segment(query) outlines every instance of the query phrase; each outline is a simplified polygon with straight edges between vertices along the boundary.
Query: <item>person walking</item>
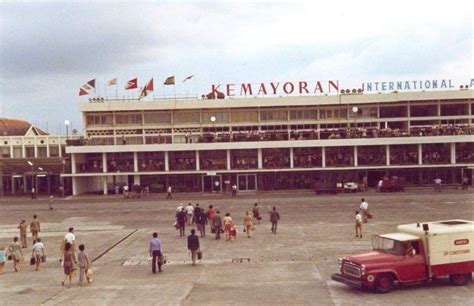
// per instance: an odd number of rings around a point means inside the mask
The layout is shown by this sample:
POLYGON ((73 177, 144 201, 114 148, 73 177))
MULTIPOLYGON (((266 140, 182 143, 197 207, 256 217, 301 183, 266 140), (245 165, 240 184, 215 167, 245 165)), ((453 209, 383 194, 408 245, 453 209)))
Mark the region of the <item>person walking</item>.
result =
POLYGON ((187 225, 191 225, 193 217, 194 209, 194 208, 191 203, 187 203, 189 204, 186 207, 186 215, 187 225))
MULTIPOLYGON (((67 243, 71 244, 71 250, 74 254, 75 255, 76 252, 76 238, 74 232, 74 228, 72 227, 70 227, 67 234, 65 234, 64 238, 62 243, 61 250, 64 250, 65 246, 67 243)), ((74 255, 74 258, 76 257, 74 255)))
POLYGON ((68 278, 69 278, 69 285, 73 284, 72 283, 72 278, 75 270, 74 265, 77 261, 73 252, 71 243, 67 242, 64 247, 62 262, 63 269, 65 276, 64 280, 60 283, 64 286, 68 278))
POLYGON ((7 255, 4 247, 2 246, 0 246, 0 275, 3 274, 6 260, 7 260, 7 255))
POLYGON ((363 197, 361 200, 360 208, 359 206, 359 211, 361 212, 363 220, 363 223, 367 223, 368 221, 368 215, 369 205, 365 200, 363 197))
POLYGON ((362 216, 360 213, 360 211, 355 211, 355 226, 356 238, 360 237, 361 239, 362 237, 362 225, 363 221, 362 220, 362 216))
MULTIPOLYGON (((79 250, 78 254, 79 274, 79 284, 81 287, 84 283, 84 277, 86 274, 86 270, 90 269, 91 263, 88 256, 87 252, 85 250, 85 246, 84 244, 80 244, 78 248, 79 250)), ((88 284, 90 281, 89 277, 86 276, 88 284)))
POLYGON ((435 191, 440 192, 441 192, 441 188, 442 180, 438 177, 434 180, 435 186, 435 191))
POLYGON ((18 272, 21 259, 22 259, 23 255, 22 249, 20 244, 18 240, 19 240, 18 237, 14 237, 12 242, 9 246, 8 250, 10 255, 11 255, 13 266, 15 272, 18 272))
POLYGON ((280 216, 278 212, 277 213, 276 208, 277 207, 273 206, 272 210, 270 213, 270 221, 272 225, 271 230, 273 234, 276 234, 277 232, 277 226, 279 219, 280 221, 280 216))
POLYGON ((158 264, 158 272, 162 272, 162 262, 159 258, 163 256, 162 254, 161 247, 161 241, 158 237, 157 231, 152 234, 152 238, 149 243, 149 253, 151 258, 152 256, 152 273, 156 274, 156 267, 158 264))
POLYGON ((17 228, 20 229, 20 240, 22 248, 27 248, 27 231, 28 225, 25 220, 22 220, 17 228))
POLYGON ((249 211, 246 211, 244 218, 244 222, 243 223, 244 227, 244 231, 247 233, 247 237, 249 238, 251 237, 250 233, 254 226, 253 219, 249 211))
POLYGON ((36 199, 36 191, 34 187, 32 187, 31 190, 31 198, 32 200, 36 199))
POLYGON ((255 220, 256 220, 259 225, 262 218, 260 215, 260 210, 258 204, 259 203, 255 203, 253 208, 252 211, 254 219, 255 220))
POLYGON ((230 217, 230 213, 226 213, 225 217, 223 219, 223 224, 226 235, 226 241, 232 240, 231 239, 231 232, 230 234, 232 227, 233 229, 233 223, 234 225, 232 218, 230 217))
POLYGON ((30 224, 30 231, 32 235, 32 240, 33 240, 32 244, 34 244, 38 237, 40 230, 40 223, 38 219, 36 213, 33 217, 33 219, 30 224))
POLYGON ((180 233, 180 237, 185 236, 186 215, 184 208, 182 208, 181 211, 176 214, 176 222, 177 222, 180 233))
POLYGON ((232 185, 232 192, 231 197, 236 197, 237 193, 237 185, 233 184, 235 185, 232 185))
POLYGON ((195 235, 195 229, 191 229, 191 233, 187 238, 187 245, 189 252, 190 250, 192 262, 192 266, 195 266, 196 264, 197 252, 199 251, 200 247, 199 240, 198 236, 195 235))
POLYGON ((44 245, 41 241, 41 238, 38 238, 33 246, 31 256, 35 258, 35 266, 36 266, 35 270, 38 271, 40 270, 40 266, 42 262, 42 258, 45 258, 44 245))
POLYGON ((197 220, 198 216, 202 211, 199 205, 199 203, 195 203, 197 204, 195 205, 192 219, 192 224, 196 223, 197 225, 197 220))
POLYGON ((213 205, 209 205, 208 209, 206 213, 208 221, 211 227, 212 228, 213 228, 213 224, 212 222, 214 217, 216 213, 213 207, 213 205))
POLYGON ((201 237, 205 237, 206 232, 205 229, 207 222, 207 216, 203 210, 201 209, 197 215, 196 217, 197 217, 196 223, 198 226, 199 232, 200 230, 201 237))
POLYGON ((51 210, 55 209, 54 208, 53 206, 54 200, 54 195, 52 194, 50 194, 48 198, 49 208, 51 210))
POLYGON ((462 179, 462 190, 468 190, 469 182, 469 180, 467 176, 464 176, 462 179))
POLYGON ((172 199, 172 187, 170 186, 168 186, 167 191, 167 198, 165 199, 172 199))
POLYGON ((215 232, 215 239, 218 240, 220 239, 220 236, 222 228, 222 221, 219 210, 217 210, 212 220, 212 227, 214 228, 215 232))

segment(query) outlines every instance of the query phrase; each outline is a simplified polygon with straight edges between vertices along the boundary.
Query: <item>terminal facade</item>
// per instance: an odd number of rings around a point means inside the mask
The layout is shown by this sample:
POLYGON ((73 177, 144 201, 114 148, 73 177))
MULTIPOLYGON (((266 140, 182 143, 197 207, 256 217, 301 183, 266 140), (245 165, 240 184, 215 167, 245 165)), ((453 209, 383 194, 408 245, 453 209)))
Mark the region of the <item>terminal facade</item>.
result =
POLYGON ((262 98, 155 100, 92 99, 79 105, 83 115, 84 139, 70 142, 66 149, 71 159, 70 173, 63 176, 72 178, 72 194, 96 192, 106 194, 126 184, 131 187, 135 185, 148 186, 151 192, 164 192, 169 185, 176 191, 215 192, 229 191, 234 183, 240 191, 288 189, 311 189, 317 181, 364 181, 374 187, 383 176, 404 176, 407 185, 431 185, 437 176, 446 184, 460 184, 463 177, 468 177, 471 185, 474 162, 474 106, 471 90, 457 90, 370 94, 344 94, 324 96, 297 96, 262 98))

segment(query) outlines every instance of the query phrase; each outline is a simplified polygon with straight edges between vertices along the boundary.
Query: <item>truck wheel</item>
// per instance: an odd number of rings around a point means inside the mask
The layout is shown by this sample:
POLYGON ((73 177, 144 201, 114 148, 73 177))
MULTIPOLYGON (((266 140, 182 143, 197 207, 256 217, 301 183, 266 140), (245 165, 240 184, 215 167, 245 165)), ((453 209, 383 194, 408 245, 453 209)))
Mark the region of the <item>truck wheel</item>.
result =
POLYGON ((391 291, 394 287, 394 280, 392 275, 390 274, 382 274, 378 276, 377 277, 375 283, 375 288, 376 292, 381 293, 387 293, 391 291))
POLYGON ((467 284, 472 277, 471 273, 465 273, 463 274, 454 274, 449 276, 449 280, 452 286, 462 286, 467 284))

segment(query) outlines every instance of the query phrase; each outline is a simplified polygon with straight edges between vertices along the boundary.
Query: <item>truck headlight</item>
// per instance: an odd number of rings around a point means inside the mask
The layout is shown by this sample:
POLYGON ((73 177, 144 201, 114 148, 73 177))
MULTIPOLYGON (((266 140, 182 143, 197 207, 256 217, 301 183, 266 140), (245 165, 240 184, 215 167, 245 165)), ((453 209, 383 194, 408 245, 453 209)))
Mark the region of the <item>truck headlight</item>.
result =
POLYGON ((364 275, 366 274, 366 269, 365 265, 361 265, 361 274, 364 275))
POLYGON ((342 258, 338 258, 339 269, 340 268, 342 268, 343 259, 342 258))

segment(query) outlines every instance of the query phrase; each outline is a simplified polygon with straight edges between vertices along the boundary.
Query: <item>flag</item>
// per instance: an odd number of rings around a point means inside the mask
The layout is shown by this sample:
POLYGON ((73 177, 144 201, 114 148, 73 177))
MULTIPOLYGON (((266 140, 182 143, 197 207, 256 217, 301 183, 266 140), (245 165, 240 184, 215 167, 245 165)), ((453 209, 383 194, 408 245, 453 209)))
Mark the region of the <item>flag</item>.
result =
POLYGON ((171 76, 165 79, 167 80, 164 81, 164 85, 173 85, 175 84, 175 80, 174 76, 171 76))
POLYGON ((133 78, 135 79, 132 79, 128 81, 127 82, 125 86, 125 90, 134 89, 138 87, 138 82, 137 78, 133 78))
POLYGON ((148 95, 148 93, 154 90, 153 79, 152 77, 146 84, 142 90, 140 94, 140 97, 144 97, 148 95))
POLYGON ((89 93, 95 92, 95 79, 92 79, 81 86, 79 92, 79 96, 86 95, 91 94, 89 93))
POLYGON ((117 85, 117 78, 113 78, 113 79, 107 81, 107 86, 117 85))
POLYGON ((191 75, 187 77, 181 82, 184 82, 191 79, 194 75, 191 75))
POLYGON ((88 95, 89 94, 85 89, 81 88, 80 88, 79 92, 79 96, 88 95))

